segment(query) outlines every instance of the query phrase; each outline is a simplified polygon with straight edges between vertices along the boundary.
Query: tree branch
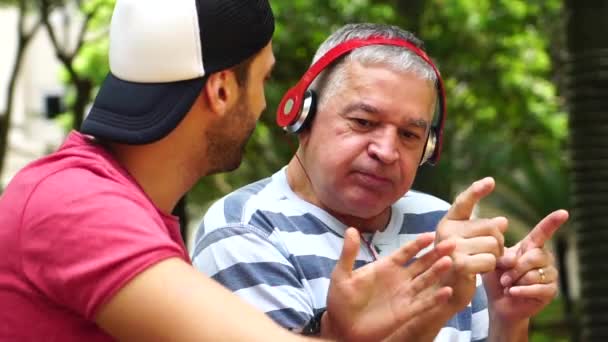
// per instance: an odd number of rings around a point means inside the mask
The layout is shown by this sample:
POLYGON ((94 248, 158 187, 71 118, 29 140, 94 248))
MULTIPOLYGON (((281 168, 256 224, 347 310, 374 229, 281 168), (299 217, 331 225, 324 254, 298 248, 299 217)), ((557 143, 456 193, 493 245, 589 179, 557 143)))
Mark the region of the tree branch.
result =
POLYGON ((29 32, 24 32, 22 35, 22 39, 26 42, 30 40, 35 34, 42 25, 42 23, 39 19, 34 25, 29 32))
POLYGON ((85 17, 84 21, 78 36, 77 44, 72 56, 73 57, 77 54, 83 45, 85 40, 85 35, 88 29, 91 19, 94 17, 101 6, 100 4, 97 4, 85 17))
POLYGON ((25 5, 26 0, 20 0, 19 3, 19 10, 18 27, 19 39, 23 39, 22 38, 25 34, 24 35, 25 27, 24 29, 25 24, 24 23, 26 8, 26 3, 25 5))
POLYGON ((19 5, 18 34, 18 40, 17 49, 13 66, 6 91, 6 106, 3 113, 0 113, 0 175, 4 167, 5 158, 8 144, 7 140, 8 132, 10 126, 13 109, 13 104, 17 80, 22 64, 26 49, 31 39, 39 28, 41 23, 38 21, 29 32, 26 32, 25 26, 26 8, 25 0, 20 0, 19 5))
POLYGON ((72 59, 60 45, 57 39, 55 31, 49 21, 50 12, 49 10, 50 6, 48 0, 40 0, 40 7, 41 19, 43 23, 47 30, 48 34, 56 53, 57 57, 66 65, 71 64, 72 59))

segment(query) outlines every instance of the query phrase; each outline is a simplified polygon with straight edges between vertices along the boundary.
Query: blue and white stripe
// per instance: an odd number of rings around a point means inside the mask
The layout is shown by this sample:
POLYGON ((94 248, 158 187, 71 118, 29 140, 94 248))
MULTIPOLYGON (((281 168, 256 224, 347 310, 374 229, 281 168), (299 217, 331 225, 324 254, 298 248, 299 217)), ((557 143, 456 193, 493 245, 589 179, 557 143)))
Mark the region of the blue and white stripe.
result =
MULTIPOLYGON (((214 204, 206 214, 196 235, 192 259, 195 267, 218 281, 244 299, 265 312, 276 322, 289 329, 300 329, 316 312, 325 308, 330 276, 341 252, 344 232, 347 227, 327 212, 299 198, 290 188, 286 179, 285 168, 271 177, 246 186, 226 196, 214 204)), ((429 195, 411 191, 393 205, 390 222, 384 231, 374 234, 372 242, 383 256, 389 254, 401 245, 416 238, 419 233, 432 232, 449 207, 448 203, 429 195)), ((479 276, 477 291, 471 304, 452 318, 438 334, 436 341, 479 341, 487 338, 489 325, 486 295, 479 276)), ((357 258, 356 268, 372 261, 374 256, 363 245, 357 258)))

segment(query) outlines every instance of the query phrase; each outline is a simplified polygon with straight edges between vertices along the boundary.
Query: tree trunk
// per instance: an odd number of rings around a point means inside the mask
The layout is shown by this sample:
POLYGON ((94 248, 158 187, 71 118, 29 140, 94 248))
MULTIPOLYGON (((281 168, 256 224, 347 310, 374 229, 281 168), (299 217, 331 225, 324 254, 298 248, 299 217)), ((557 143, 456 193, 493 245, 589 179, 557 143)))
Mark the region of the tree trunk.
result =
POLYGON ((608 159, 608 39, 603 35, 608 29, 608 0, 588 1, 567 0, 566 4, 567 16, 567 47, 568 51, 566 91, 570 115, 569 120, 571 135, 573 222, 575 228, 579 259, 581 286, 581 341, 608 341, 608 281, 606 277, 608 270, 608 249, 604 246, 608 238, 608 159))
POLYGON ((565 321, 561 328, 565 330, 565 335, 570 335, 570 342, 578 342, 580 339, 578 316, 575 312, 575 308, 572 297, 571 285, 569 282, 570 277, 568 276, 573 272, 569 267, 566 258, 568 246, 569 247, 566 234, 557 234, 554 238, 554 242, 557 266, 560 274, 559 279, 559 287, 562 295, 564 315, 564 319, 565 321))
POLYGON ((89 79, 81 79, 73 81, 76 89, 76 98, 72 108, 73 116, 73 129, 79 130, 82 124, 87 104, 90 102, 92 93, 93 86, 93 82, 89 79))
MULTIPOLYGON (((70 84, 74 86, 76 94, 76 98, 70 109, 73 115, 73 120, 72 127, 77 130, 80 129, 84 116, 87 105, 91 99, 94 83, 91 79, 81 77, 76 70, 74 64, 75 59, 85 42, 85 37, 91 20, 95 15, 100 6, 99 5, 85 15, 84 23, 82 25, 76 43, 76 48, 70 53, 67 43, 61 46, 54 28, 49 21, 51 12, 58 9, 51 0, 41 0, 38 3, 42 21, 47 30, 47 32, 55 50, 56 55, 66 69, 70 76, 70 84)), ((62 7, 65 12, 67 4, 63 3, 62 7)), ((70 26, 65 22, 64 31, 70 26)))
MULTIPOLYGON (((3 174, 7 151, 8 151, 8 133, 10 129, 14 100, 14 95, 16 88, 17 79, 22 66, 23 59, 27 47, 40 26, 39 22, 34 25, 30 31, 26 31, 24 21, 25 21, 26 11, 25 1, 23 0, 19 2, 18 8, 19 14, 17 33, 18 31, 17 48, 15 58, 6 94, 7 103, 4 112, 0 114, 0 176, 3 174)), ((0 192, 2 192, 1 185, 0 186, 0 192)))
POLYGON ((20 38, 17 48, 14 65, 13 67, 6 94, 7 101, 5 110, 0 118, 0 176, 3 173, 6 156, 8 149, 8 133, 10 128, 14 99, 13 99, 16 87, 16 81, 20 71, 25 50, 26 42, 20 38))

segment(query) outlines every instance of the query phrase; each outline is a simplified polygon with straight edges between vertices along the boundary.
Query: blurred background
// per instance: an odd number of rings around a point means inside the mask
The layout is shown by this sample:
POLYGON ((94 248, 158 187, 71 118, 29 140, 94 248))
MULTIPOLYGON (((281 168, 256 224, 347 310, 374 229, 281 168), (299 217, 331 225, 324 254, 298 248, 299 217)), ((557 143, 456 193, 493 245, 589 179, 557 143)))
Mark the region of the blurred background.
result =
MULTIPOLYGON (((278 20, 273 46, 278 61, 273 77, 266 90, 269 105, 248 145, 246 157, 238 171, 205 178, 181 202, 176 210, 184 224, 184 238, 189 241, 203 213, 211 202, 244 184, 270 175, 287 162, 298 144, 274 125, 274 112, 282 93, 297 81, 307 68, 316 48, 332 31, 348 22, 378 22, 394 24, 413 32, 426 42, 426 50, 439 67, 446 82, 448 113, 442 159, 438 166, 421 168, 414 187, 449 201, 472 181, 485 176, 495 176, 498 189, 479 207, 480 215, 505 215, 510 219, 509 244, 519 240, 543 217, 553 210, 563 208, 571 210, 571 221, 559 230, 552 243, 561 272, 559 298, 532 322, 532 341, 608 341, 608 248, 603 248, 608 202, 608 40, 608 1, 542 0, 270 0, 278 20)), ((78 128, 107 70, 108 27, 114 0, 0 0, 0 191, 17 171, 31 161, 56 149, 70 130, 78 128)))

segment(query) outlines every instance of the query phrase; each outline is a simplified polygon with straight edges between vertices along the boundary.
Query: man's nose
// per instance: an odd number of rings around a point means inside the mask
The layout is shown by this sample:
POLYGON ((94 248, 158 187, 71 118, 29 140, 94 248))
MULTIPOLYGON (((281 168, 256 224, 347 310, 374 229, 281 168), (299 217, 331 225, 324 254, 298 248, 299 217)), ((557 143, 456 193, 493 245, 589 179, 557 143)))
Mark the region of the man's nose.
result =
POLYGON ((387 164, 390 164, 398 160, 399 156, 399 152, 397 148, 398 140, 398 134, 395 129, 386 128, 378 132, 375 135, 369 145, 368 151, 371 157, 387 164))

